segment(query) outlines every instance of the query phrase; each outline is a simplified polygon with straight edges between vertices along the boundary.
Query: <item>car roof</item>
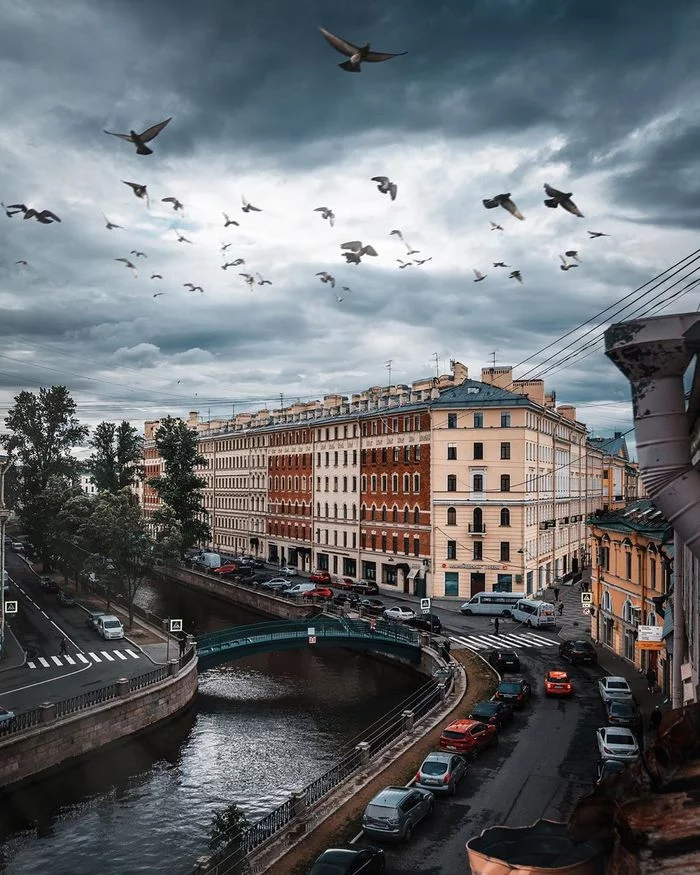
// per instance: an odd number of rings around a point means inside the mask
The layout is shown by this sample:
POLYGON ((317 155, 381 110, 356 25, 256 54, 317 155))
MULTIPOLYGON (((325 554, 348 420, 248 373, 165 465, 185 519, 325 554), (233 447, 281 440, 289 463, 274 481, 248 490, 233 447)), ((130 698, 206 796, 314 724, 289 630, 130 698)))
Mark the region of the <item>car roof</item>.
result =
POLYGON ((335 848, 326 850, 317 858, 316 862, 336 862, 338 863, 352 861, 365 848, 346 849, 339 849, 335 848))
POLYGON ((446 763, 450 761, 456 754, 445 752, 431 752, 424 758, 423 762, 441 762, 446 763))
POLYGON ((549 670, 547 673, 547 677, 554 678, 568 679, 568 672, 561 670, 549 670))
POLYGON ((373 798, 369 804, 384 805, 396 804, 405 798, 408 794, 412 792, 413 788, 391 786, 383 789, 373 798))
POLYGON ((101 616, 103 620, 103 621, 108 620, 117 620, 117 621, 121 622, 117 616, 109 614, 102 614, 101 616))
POLYGON ((477 724, 482 724, 484 721, 473 719, 469 719, 461 718, 449 724, 445 729, 452 731, 465 731, 477 724))
POLYGON ((621 676, 608 676, 603 679, 606 683, 615 682, 619 682, 623 683, 628 686, 629 686, 627 679, 621 676))
POLYGON ((511 649, 499 648, 492 652, 496 654, 511 655, 517 657, 518 655, 515 650, 511 649))
POLYGON ((497 710, 504 704, 496 700, 485 700, 477 703, 471 708, 472 712, 475 712, 476 710, 484 707, 488 710, 497 710))
POLYGON ((601 727, 606 735, 610 733, 617 734, 615 733, 626 735, 632 737, 636 742, 636 737, 631 729, 625 727, 609 726, 601 727))
POLYGON ((570 639, 564 642, 573 646, 583 646, 588 648, 594 646, 590 642, 584 639, 570 639))

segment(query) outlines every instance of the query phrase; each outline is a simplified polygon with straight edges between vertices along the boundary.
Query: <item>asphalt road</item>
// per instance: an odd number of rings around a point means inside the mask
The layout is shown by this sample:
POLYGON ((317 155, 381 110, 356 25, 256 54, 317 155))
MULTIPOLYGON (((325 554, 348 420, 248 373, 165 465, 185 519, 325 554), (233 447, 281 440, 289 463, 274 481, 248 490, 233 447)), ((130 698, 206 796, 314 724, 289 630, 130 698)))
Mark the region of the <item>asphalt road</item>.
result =
POLYGON ((58 701, 105 685, 119 678, 139 675, 154 668, 153 661, 143 649, 126 639, 105 641, 85 624, 86 612, 79 607, 59 607, 55 594, 43 593, 39 587, 39 579, 23 560, 10 552, 6 558, 6 566, 13 583, 9 596, 18 600, 18 615, 8 618, 9 625, 23 648, 29 650, 29 660, 22 666, 0 672, 0 704, 18 713, 36 707, 39 703, 58 701), (60 655, 61 636, 67 639, 67 655, 60 655))

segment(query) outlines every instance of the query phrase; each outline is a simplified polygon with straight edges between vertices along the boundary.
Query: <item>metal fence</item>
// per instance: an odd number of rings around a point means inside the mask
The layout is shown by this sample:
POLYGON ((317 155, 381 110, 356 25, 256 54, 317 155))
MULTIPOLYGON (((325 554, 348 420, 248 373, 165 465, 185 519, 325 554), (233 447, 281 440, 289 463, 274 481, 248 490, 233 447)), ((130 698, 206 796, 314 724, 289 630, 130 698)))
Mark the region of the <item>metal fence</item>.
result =
POLYGON ((132 692, 139 690, 159 682, 168 677, 169 673, 169 666, 161 666, 151 671, 129 679, 129 691, 132 692))
POLYGON ((117 685, 114 683, 107 686, 94 690, 89 691, 70 698, 59 701, 55 705, 55 712, 56 718, 58 718, 102 704, 117 697, 117 685))

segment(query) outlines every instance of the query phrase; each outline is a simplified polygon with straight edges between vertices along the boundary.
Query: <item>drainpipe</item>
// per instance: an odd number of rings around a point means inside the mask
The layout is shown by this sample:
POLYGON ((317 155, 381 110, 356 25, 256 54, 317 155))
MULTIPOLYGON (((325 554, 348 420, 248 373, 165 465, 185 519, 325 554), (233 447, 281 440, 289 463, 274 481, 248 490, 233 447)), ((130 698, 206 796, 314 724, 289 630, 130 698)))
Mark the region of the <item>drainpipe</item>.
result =
POLYGON ((683 550, 686 545, 695 558, 700 558, 700 473, 692 466, 688 415, 686 409, 683 378, 693 356, 700 348, 700 318, 695 312, 633 320, 610 326, 605 333, 606 353, 631 383, 638 457, 642 480, 649 495, 674 529, 675 554, 674 561, 674 643, 672 692, 673 708, 682 705, 682 686, 679 668, 684 659, 685 631, 683 608, 685 589, 683 550))

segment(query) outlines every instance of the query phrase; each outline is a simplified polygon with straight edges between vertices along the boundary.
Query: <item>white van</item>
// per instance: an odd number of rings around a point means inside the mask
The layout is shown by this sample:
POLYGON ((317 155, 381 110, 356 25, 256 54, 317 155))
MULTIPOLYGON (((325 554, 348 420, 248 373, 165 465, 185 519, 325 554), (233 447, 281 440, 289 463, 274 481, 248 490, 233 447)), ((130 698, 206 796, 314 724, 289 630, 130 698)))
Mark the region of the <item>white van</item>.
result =
POLYGON ((554 626, 556 622, 554 606, 550 602, 533 600, 527 598, 519 600, 512 610, 512 618, 517 622, 522 623, 530 627, 535 626, 554 626))
POLYGON ((195 556, 191 560, 193 567, 205 570, 212 570, 221 567, 222 563, 220 554, 212 552, 206 552, 204 551, 195 556))
POLYGON ((526 593, 498 592, 481 592, 474 595, 470 600, 461 606, 460 611, 463 615, 481 614, 495 616, 510 617, 513 609, 519 601, 526 598, 526 593))
POLYGON ((308 583, 300 583, 282 591, 282 594, 286 596, 298 596, 311 591, 317 588, 316 584, 308 583))
POLYGON ((120 620, 115 615, 102 615, 97 618, 96 623, 96 628, 101 637, 106 640, 117 639, 121 639, 125 637, 124 628, 120 620))

